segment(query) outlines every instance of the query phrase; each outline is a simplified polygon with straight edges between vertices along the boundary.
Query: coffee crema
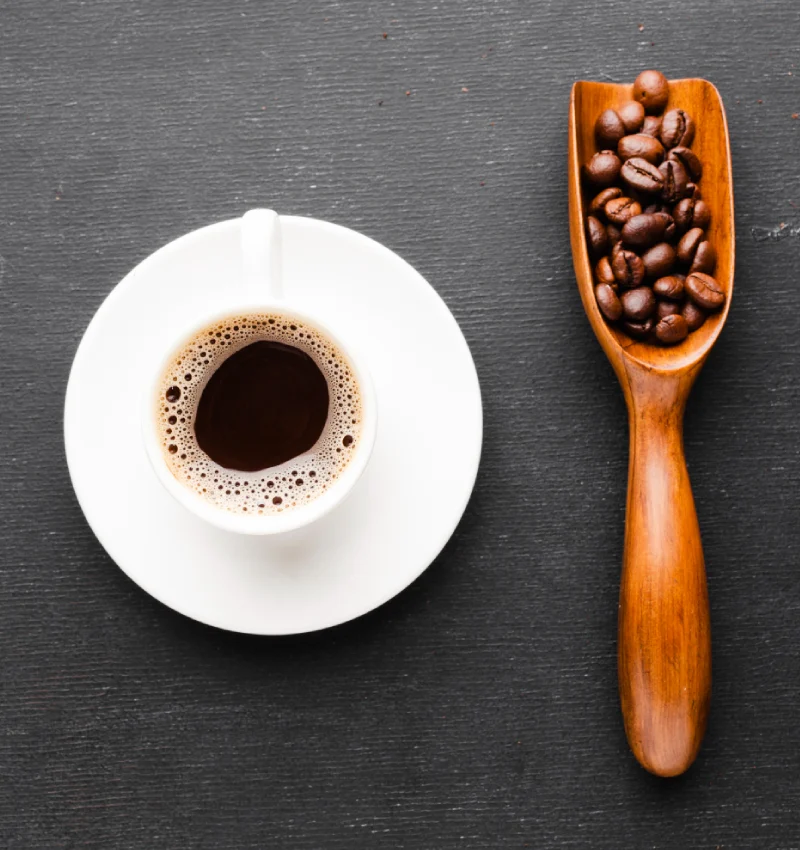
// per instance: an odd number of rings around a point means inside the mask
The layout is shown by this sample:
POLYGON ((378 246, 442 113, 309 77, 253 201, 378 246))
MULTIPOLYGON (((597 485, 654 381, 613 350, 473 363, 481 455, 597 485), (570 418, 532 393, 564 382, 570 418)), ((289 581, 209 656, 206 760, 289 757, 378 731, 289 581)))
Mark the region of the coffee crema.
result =
POLYGON ((201 330, 176 352, 160 379, 154 408, 164 459, 175 478, 215 507, 239 513, 276 514, 309 503, 326 491, 346 468, 358 444, 362 429, 362 398, 350 361, 329 338, 312 326, 277 313, 239 314, 201 330))

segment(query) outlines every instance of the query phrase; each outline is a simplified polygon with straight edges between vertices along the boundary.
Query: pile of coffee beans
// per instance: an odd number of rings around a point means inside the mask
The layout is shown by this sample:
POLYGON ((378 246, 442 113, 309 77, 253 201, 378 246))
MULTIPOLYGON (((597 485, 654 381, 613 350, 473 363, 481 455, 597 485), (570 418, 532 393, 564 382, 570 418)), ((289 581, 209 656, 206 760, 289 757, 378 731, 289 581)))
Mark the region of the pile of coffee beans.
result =
POLYGON ((586 225, 589 246, 595 263, 595 294, 600 311, 609 323, 618 323, 632 337, 669 346, 680 342, 704 324, 708 314, 723 307, 726 295, 713 276, 717 252, 706 236, 711 210, 702 198, 698 182, 702 175, 702 163, 691 148, 696 128, 691 115, 676 107, 661 115, 669 97, 669 83, 660 71, 648 70, 638 75, 633 88, 634 100, 603 112, 596 120, 595 135, 599 150, 583 168, 583 179, 590 196, 586 225))

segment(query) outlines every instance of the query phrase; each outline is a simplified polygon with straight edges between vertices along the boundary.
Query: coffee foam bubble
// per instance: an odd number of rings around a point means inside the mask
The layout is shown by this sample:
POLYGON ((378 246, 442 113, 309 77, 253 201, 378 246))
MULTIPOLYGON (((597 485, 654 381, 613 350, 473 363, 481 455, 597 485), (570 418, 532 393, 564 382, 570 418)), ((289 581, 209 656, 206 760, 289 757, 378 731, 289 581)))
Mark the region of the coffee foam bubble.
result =
POLYGON ((198 333, 176 353, 160 378, 155 405, 156 421, 164 459, 175 478, 215 507, 238 513, 261 515, 277 514, 311 502, 331 486, 349 463, 358 445, 362 430, 362 408, 361 393, 350 362, 332 341, 315 328, 276 313, 240 314, 209 326, 198 333), (327 422, 318 440, 309 451, 279 466, 253 472, 245 472, 221 467, 199 448, 194 431, 194 419, 202 393, 208 381, 225 359, 250 344, 260 340, 269 340, 291 345, 307 353, 319 367, 328 384, 329 406, 327 422))

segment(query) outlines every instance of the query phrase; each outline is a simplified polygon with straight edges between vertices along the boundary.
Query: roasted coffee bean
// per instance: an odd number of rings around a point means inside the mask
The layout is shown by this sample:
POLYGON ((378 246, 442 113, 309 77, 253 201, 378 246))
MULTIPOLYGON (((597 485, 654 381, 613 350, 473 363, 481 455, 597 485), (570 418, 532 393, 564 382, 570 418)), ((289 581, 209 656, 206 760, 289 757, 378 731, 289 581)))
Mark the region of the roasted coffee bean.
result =
POLYGON ((672 214, 677 228, 681 235, 694 226, 701 226, 694 224, 694 209, 697 202, 690 198, 684 198, 674 205, 672 214))
POLYGON ((604 255, 598 262, 595 268, 595 276, 598 284, 604 284, 616 289, 617 285, 613 272, 609 258, 604 255))
POLYGON ((634 99, 642 104, 647 114, 653 114, 661 112, 666 105, 669 95, 669 84, 663 74, 656 70, 647 70, 640 73, 635 80, 633 88, 634 99))
POLYGON ((652 317, 640 322, 624 321, 623 328, 630 336, 641 340, 645 340, 649 338, 653 330, 655 323, 652 317))
POLYGON ((710 210, 708 206, 704 201, 691 198, 684 198, 675 205, 673 212, 675 223, 680 233, 684 233, 688 230, 695 227, 707 228, 710 222, 710 210))
POLYGON ((641 213, 641 205, 629 197, 621 197, 610 200, 605 206, 604 212, 609 221, 619 225, 623 225, 631 218, 641 213))
POLYGON ((653 115, 649 115, 645 117, 640 133, 656 138, 660 138, 662 121, 660 117, 653 115))
POLYGON ((699 197, 699 190, 697 198, 688 198, 687 200, 692 201, 694 205, 692 212, 692 220, 690 226, 695 226, 707 229, 711 220, 711 213, 709 205, 699 197))
POLYGON ((594 216, 587 216, 587 235, 590 247, 593 253, 597 256, 601 255, 607 251, 608 247, 608 239, 606 229, 602 222, 594 216))
POLYGON ((654 196, 644 194, 632 188, 626 186, 620 182, 623 187, 624 192, 640 205, 640 210, 639 214, 643 212, 644 208, 654 196))
POLYGON ((618 249, 613 252, 611 259, 611 265, 616 280, 621 287, 632 288, 639 286, 644 281, 645 268, 642 259, 635 252, 625 249, 618 249))
POLYGON ((613 151, 605 150, 594 154, 589 163, 584 166, 584 177, 589 183, 597 188, 604 188, 612 185, 616 180, 620 172, 621 161, 613 151))
POLYGON ((706 313, 691 300, 687 300, 682 309, 681 314, 686 320, 690 331, 693 332, 700 328, 704 323, 706 319, 706 313))
POLYGON ((655 328, 655 334, 657 338, 662 344, 669 345, 676 344, 684 340, 688 336, 689 330, 688 324, 685 318, 679 314, 664 316, 657 324, 655 328))
POLYGON ((678 146, 689 147, 694 139, 695 131, 694 121, 688 113, 681 109, 672 109, 665 113, 662 119, 662 125, 660 138, 665 148, 669 149, 678 146))
POLYGON ((677 231, 673 217, 669 212, 657 211, 653 214, 665 221, 664 230, 664 239, 667 241, 672 241, 677 235, 677 231))
POLYGON ((662 213, 655 213, 649 214, 643 213, 633 217, 627 221, 622 229, 622 238, 624 243, 632 248, 644 249, 652 246, 664 238, 666 228, 671 221, 670 217, 662 213))
POLYGON ((672 269, 675 263, 675 250, 668 242, 661 242, 650 248, 643 254, 641 258, 645 268, 646 275, 651 278, 658 278, 668 275, 672 269))
POLYGON ((688 180, 688 176, 683 166, 679 161, 668 160, 661 163, 659 169, 663 176, 664 180, 664 184, 661 193, 661 198, 668 203, 672 204, 684 197, 688 180))
POLYGON ((686 265, 691 265, 698 245, 705 239, 705 234, 702 228, 694 227, 685 233, 680 240, 677 247, 677 255, 679 260, 686 265))
POLYGON ((681 304, 675 301, 659 300, 658 299, 656 309, 656 318, 661 319, 668 315, 673 315, 681 312, 681 304))
POLYGON ((709 240, 703 240, 697 246, 690 268, 690 272, 697 272, 712 273, 715 267, 717 258, 716 250, 709 240))
POLYGON ((653 285, 653 290, 655 294, 661 298, 677 301, 683 300, 684 294, 684 287, 685 277, 682 275, 670 275, 659 278, 653 285))
POLYGON ((709 311, 718 310, 725 303, 725 295, 718 283, 711 275, 699 272, 693 272, 687 276, 685 286, 688 296, 702 309, 709 311))
POLYGON ((616 111, 622 121, 625 128, 626 134, 637 133, 642 126, 645 118, 645 110, 641 103, 634 100, 625 103, 618 107, 616 111))
POLYGON ((621 318, 623 312, 622 303, 613 288, 607 284, 603 283, 596 286, 595 291, 596 300, 599 308, 605 317, 610 321, 614 322, 621 318))
POLYGON ((589 204, 589 214, 598 217, 604 214, 604 209, 607 202, 622 195, 622 190, 617 187, 610 187, 603 190, 596 195, 589 204))
POLYGON ((595 136, 598 146, 602 149, 615 149, 619 141, 626 133, 626 128, 619 114, 614 109, 606 109, 598 118, 595 125, 595 136))
POLYGON ((620 228, 613 222, 608 224, 606 228, 609 242, 612 249, 622 241, 621 232, 620 228))
POLYGON ((699 158, 691 148, 683 146, 677 146, 668 151, 667 156, 667 160, 677 161, 681 162, 689 176, 696 182, 702 177, 702 164, 699 158))
POLYGON ((638 322, 645 320, 654 313, 656 306, 656 300, 652 290, 646 286, 641 286, 636 288, 627 290, 620 297, 622 312, 627 320, 638 322))
POLYGON ((687 183, 686 192, 686 197, 696 200, 700 200, 702 197, 701 191, 698 185, 693 182, 687 183))
POLYGON ((665 154, 664 148, 659 140, 653 137, 641 133, 637 134, 624 136, 619 142, 617 149, 618 156, 624 161, 636 157, 641 158, 655 165, 661 163, 665 154))
POLYGON ((667 205, 662 202, 648 204, 642 211, 647 214, 660 213, 671 215, 671 206, 667 205))
POLYGON ((622 166, 620 173, 624 181, 634 189, 646 193, 659 193, 663 187, 663 176, 656 166, 641 158, 634 158, 626 161, 622 166))

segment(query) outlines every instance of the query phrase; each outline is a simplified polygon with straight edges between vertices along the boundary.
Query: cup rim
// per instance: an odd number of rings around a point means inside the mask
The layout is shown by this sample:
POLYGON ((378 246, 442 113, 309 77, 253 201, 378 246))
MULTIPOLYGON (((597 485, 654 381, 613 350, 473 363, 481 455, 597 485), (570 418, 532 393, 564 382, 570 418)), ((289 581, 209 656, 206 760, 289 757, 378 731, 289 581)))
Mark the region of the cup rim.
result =
POLYGON ((377 431, 377 406, 372 378, 359 352, 350 342, 345 343, 340 335, 327 324, 305 309, 299 310, 281 299, 229 299, 225 305, 208 310, 201 316, 196 316, 170 337, 171 341, 150 364, 150 373, 144 382, 144 392, 140 403, 142 418, 142 433, 147 456, 154 472, 168 492, 185 508, 199 518, 220 529, 246 535, 269 535, 295 530, 320 519, 344 500, 363 473, 370 459, 377 431), (362 412, 362 432, 354 456, 327 490, 308 503, 277 514, 253 515, 246 516, 212 506, 199 495, 179 482, 166 464, 155 421, 155 397, 166 363, 194 336, 208 326, 235 315, 276 312, 311 326, 331 340, 348 360, 361 390, 362 412))

